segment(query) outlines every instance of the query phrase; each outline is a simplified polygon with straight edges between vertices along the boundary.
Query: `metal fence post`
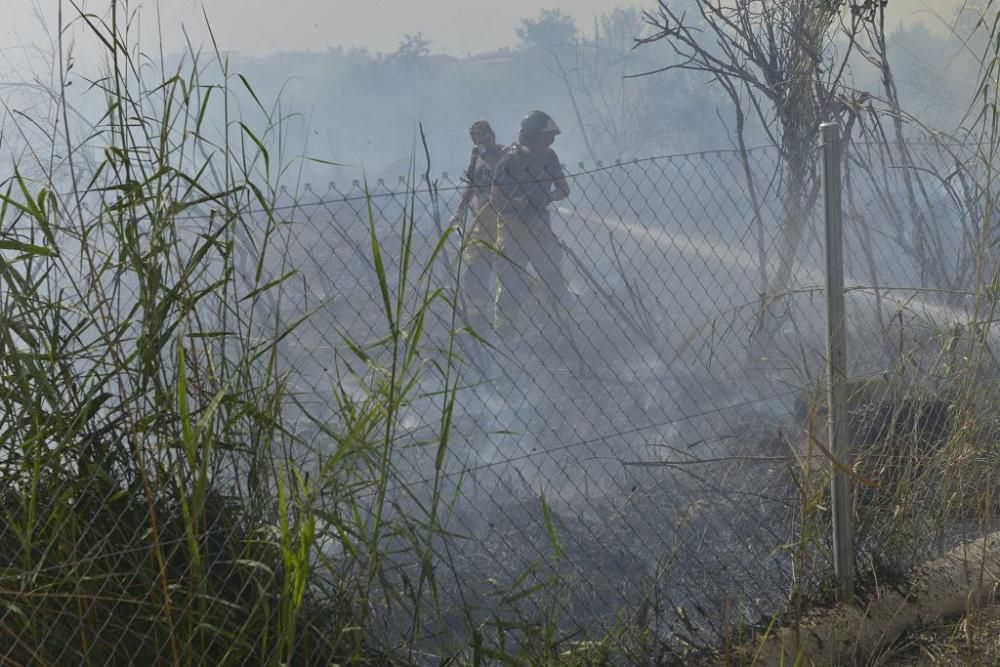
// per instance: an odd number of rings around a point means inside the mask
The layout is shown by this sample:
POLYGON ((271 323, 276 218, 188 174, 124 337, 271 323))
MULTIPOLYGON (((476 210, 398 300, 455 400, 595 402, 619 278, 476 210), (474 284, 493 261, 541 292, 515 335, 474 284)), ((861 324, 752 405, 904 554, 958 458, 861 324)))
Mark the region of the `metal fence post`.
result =
MULTIPOLYGON (((827 347, 828 403, 828 443, 834 459, 844 466, 850 465, 850 448, 846 404, 846 348, 842 226, 841 179, 841 143, 840 126, 836 123, 824 123, 820 126, 822 143, 826 242, 827 347)), ((854 565, 851 486, 847 473, 839 465, 835 468, 831 487, 834 561, 839 601, 848 602, 852 598, 854 586, 854 565)))

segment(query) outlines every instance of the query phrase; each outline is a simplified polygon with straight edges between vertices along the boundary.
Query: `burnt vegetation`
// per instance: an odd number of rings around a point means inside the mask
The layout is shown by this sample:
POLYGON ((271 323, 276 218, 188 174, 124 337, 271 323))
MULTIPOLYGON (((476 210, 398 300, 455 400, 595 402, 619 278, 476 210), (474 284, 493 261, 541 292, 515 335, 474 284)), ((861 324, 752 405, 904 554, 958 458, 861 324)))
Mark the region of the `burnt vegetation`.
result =
MULTIPOLYGON (((845 464, 855 480, 859 554, 870 566, 863 584, 902 571, 936 548, 996 526, 995 312, 1000 280, 990 216, 995 204, 999 54, 987 50, 978 91, 985 104, 960 133, 928 135, 920 119, 904 111, 889 53, 888 2, 660 0, 654 10, 615 12, 582 37, 568 16, 551 10, 522 23, 517 51, 489 55, 505 69, 545 77, 579 132, 577 151, 595 162, 572 181, 583 191, 568 215, 597 240, 570 253, 589 323, 591 336, 564 314, 535 309, 545 325, 506 342, 469 328, 457 303, 456 232, 441 224, 451 196, 432 175, 426 136, 423 180, 412 157, 400 192, 360 180, 358 197, 298 193, 322 225, 301 225, 303 205, 282 192, 295 179, 281 98, 274 104, 216 48, 156 63, 134 45, 129 3, 112 2, 106 15, 79 12, 61 24, 46 104, 21 135, 34 141, 4 173, 0 206, 0 662, 12 664, 669 664, 737 643, 781 616, 793 624, 829 581, 829 455, 812 456, 821 400, 807 394, 821 358, 806 305, 817 289, 800 283, 803 249, 818 245, 816 140, 820 121, 837 120, 845 128, 846 206, 858 242, 851 291, 859 295, 858 359, 887 373, 892 390, 861 389, 852 399, 850 435, 857 455, 845 464), (679 191, 715 197, 722 186, 694 191, 699 173, 688 157, 610 164, 670 124, 681 103, 664 93, 690 86, 731 118, 737 199, 719 198, 678 222, 679 191), (721 313, 682 323, 680 301, 660 301, 668 285, 639 282, 657 271, 649 249, 669 246, 696 276, 684 307, 703 307, 711 273, 757 296, 747 304, 726 291, 721 313), (71 23, 96 40, 109 67, 90 79, 77 79, 64 28, 71 23), (85 81, 105 105, 89 127, 71 121, 71 81, 85 81), (858 62, 874 70, 877 89, 854 89, 850 75, 858 62), (618 208, 611 188, 643 202, 618 208), (730 521, 735 507, 759 523, 730 521), (756 158, 759 140, 774 160, 756 158)), ((406 35, 392 54, 328 53, 365 87, 374 79, 398 85, 397 110, 425 94, 419 83, 481 67, 440 58, 420 33, 406 35)), ((365 122, 393 119, 379 108, 365 122)))

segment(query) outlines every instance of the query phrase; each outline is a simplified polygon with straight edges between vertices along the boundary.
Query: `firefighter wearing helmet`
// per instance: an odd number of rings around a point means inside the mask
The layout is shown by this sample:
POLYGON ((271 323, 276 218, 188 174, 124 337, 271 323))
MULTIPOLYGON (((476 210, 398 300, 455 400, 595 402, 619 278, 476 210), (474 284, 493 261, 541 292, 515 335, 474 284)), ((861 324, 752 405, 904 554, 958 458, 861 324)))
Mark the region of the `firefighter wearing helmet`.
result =
POLYGON ((542 111, 532 111, 521 121, 518 142, 508 149, 497 165, 491 192, 490 204, 500 217, 500 244, 503 253, 496 261, 496 271, 501 286, 497 307, 498 324, 507 327, 532 295, 526 272, 529 265, 534 268, 549 298, 555 301, 554 306, 568 307, 569 293, 561 267, 563 256, 562 246, 552 230, 548 203, 565 199, 569 194, 569 186, 552 145, 560 130, 552 118, 542 111))
POLYGON ((466 185, 455 214, 451 219, 451 225, 463 233, 462 251, 465 268, 462 284, 462 296, 470 325, 475 331, 482 332, 493 324, 495 291, 495 250, 498 244, 497 214, 488 204, 494 174, 505 148, 497 143, 495 134, 488 121, 480 120, 472 124, 468 132, 473 145, 469 164, 463 179, 466 185), (466 216, 470 208, 473 213, 471 223, 467 225, 466 216))
POLYGON ((461 222, 466 212, 470 207, 474 213, 481 209, 488 199, 493 176, 497 165, 504 152, 504 147, 496 142, 496 135, 488 121, 480 120, 472 124, 468 132, 473 145, 469 165, 462 177, 467 186, 463 191, 461 200, 451 221, 454 224, 461 222))

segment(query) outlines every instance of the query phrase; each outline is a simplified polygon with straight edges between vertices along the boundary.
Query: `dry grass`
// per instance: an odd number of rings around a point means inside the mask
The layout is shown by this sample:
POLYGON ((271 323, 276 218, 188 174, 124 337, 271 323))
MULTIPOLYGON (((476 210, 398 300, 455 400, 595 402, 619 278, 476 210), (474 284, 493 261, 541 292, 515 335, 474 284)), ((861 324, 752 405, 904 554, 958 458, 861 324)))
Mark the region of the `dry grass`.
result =
POLYGON ((1000 605, 995 602, 980 611, 968 614, 954 622, 937 624, 920 629, 908 635, 892 646, 886 649, 882 656, 873 663, 884 667, 958 665, 983 666, 1000 664, 1000 605))

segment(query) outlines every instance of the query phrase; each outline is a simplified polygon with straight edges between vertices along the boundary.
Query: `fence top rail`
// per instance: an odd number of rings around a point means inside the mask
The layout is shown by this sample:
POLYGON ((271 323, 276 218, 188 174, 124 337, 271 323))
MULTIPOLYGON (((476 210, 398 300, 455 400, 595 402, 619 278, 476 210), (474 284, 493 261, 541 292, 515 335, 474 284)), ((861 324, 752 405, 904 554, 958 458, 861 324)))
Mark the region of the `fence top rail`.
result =
MULTIPOLYGON (((425 171, 414 175, 418 181, 414 184, 408 176, 398 176, 394 183, 392 178, 380 177, 370 180, 366 178, 354 179, 343 189, 332 179, 323 189, 308 181, 297 186, 280 185, 275 191, 275 204, 267 209, 251 206, 243 212, 250 215, 279 212, 319 206, 410 196, 434 196, 457 193, 468 186, 462 174, 455 179, 446 171, 434 177, 425 171), (315 199, 307 199, 311 194, 315 199)), ((566 178, 573 179, 605 173, 628 166, 644 167, 661 164, 675 164, 687 161, 740 157, 744 152, 736 148, 719 149, 628 158, 618 158, 607 161, 598 160, 591 166, 579 161, 574 169, 568 169, 566 164, 562 165, 566 178)), ((928 147, 932 148, 955 147, 974 148, 979 144, 926 135, 906 142, 907 147, 928 147)), ((761 145, 747 148, 744 154, 749 157, 778 152, 774 146, 761 145)), ((209 217, 210 211, 193 211, 178 218, 194 220, 209 217)), ((877 143, 861 139, 851 139, 850 146, 871 146, 877 143)), ((877 146, 890 148, 900 145, 895 142, 878 142, 877 146)))

